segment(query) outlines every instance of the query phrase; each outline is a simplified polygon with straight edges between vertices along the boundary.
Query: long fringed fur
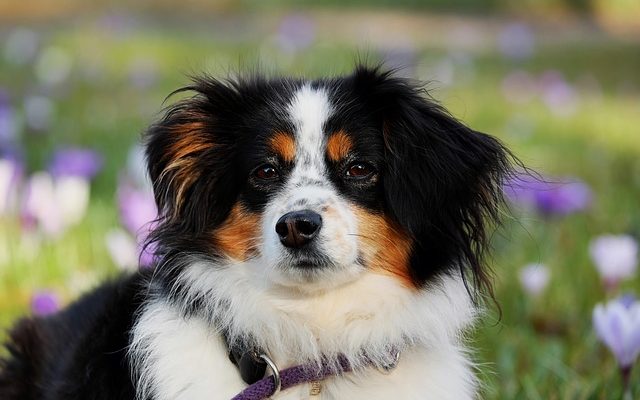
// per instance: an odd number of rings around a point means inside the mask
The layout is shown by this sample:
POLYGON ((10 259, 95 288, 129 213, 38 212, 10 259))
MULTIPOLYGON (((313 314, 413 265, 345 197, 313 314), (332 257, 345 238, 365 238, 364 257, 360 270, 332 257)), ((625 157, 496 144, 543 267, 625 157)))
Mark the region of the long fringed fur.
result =
POLYGON ((460 277, 442 277, 429 285, 429 289, 415 295, 387 278, 371 274, 354 283, 329 292, 294 299, 260 286, 261 275, 251 275, 261 265, 250 262, 239 265, 214 265, 205 261, 193 261, 176 282, 189 289, 181 297, 170 300, 158 298, 145 309, 132 334, 131 358, 135 363, 133 370, 138 371, 139 398, 143 398, 157 386, 155 351, 161 329, 149 330, 150 326, 157 323, 158 315, 169 309, 187 320, 206 321, 208 329, 219 334, 224 331, 232 342, 242 342, 260 349, 268 349, 271 356, 287 364, 338 365, 338 357, 345 357, 357 372, 371 361, 380 368, 393 362, 393 348, 403 352, 415 347, 436 348, 446 346, 461 346, 462 332, 472 324, 476 310, 472 305, 460 277), (193 304, 199 304, 198 310, 193 310, 193 304))

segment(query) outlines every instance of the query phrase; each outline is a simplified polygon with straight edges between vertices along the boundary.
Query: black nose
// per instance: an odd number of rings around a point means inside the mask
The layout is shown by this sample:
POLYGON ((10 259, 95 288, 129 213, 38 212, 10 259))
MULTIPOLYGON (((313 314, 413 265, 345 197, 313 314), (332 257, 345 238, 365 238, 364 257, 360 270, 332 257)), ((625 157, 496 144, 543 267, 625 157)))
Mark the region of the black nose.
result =
POLYGON ((280 218, 276 224, 275 229, 279 236, 280 240, 284 246, 291 248, 301 248, 312 240, 318 233, 322 225, 322 219, 320 215, 310 210, 302 210, 287 213, 280 218))

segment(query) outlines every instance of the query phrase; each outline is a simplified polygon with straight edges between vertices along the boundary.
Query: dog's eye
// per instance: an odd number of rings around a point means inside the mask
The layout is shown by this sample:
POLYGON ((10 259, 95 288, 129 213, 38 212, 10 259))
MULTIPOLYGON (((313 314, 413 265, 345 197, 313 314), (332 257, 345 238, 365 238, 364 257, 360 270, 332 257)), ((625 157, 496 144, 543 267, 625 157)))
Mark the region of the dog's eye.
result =
POLYGON ((345 173, 346 177, 351 178, 364 178, 368 177, 374 173, 375 171, 374 167, 370 164, 365 162, 357 162, 350 164, 347 168, 345 173))
POLYGON ((272 165, 266 164, 257 168, 254 172, 254 176, 262 180, 270 180, 278 178, 279 175, 276 169, 272 165))

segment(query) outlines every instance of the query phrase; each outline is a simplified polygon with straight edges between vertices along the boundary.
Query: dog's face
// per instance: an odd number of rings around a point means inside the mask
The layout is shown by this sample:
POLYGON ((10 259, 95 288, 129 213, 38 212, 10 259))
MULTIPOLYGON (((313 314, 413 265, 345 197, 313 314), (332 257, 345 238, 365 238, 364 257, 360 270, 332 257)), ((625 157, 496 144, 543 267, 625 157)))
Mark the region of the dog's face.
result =
MULTIPOLYGON (((362 109, 354 113, 346 113, 338 108, 340 92, 334 87, 304 85, 295 90, 284 112, 289 128, 287 132, 278 131, 268 136, 266 150, 259 153, 249 183, 250 187, 260 191, 259 197, 266 200, 263 209, 258 208, 262 225, 259 250, 269 268, 273 269, 269 276, 277 283, 307 288, 332 286, 357 277, 362 270, 373 269, 381 273, 393 274, 408 283, 407 259, 409 242, 384 216, 382 175, 385 165, 383 136, 375 133, 375 120, 362 109), (384 258, 385 254, 396 249, 404 253, 391 260, 384 258)), ((354 107, 359 100, 354 98, 347 101, 354 107)))
POLYGON ((421 94, 411 82, 374 69, 359 67, 351 77, 312 81, 256 78, 231 82, 202 79, 187 89, 196 91, 196 95, 175 105, 148 133, 147 157, 161 218, 153 239, 158 241, 161 258, 188 255, 219 259, 222 265, 253 261, 269 283, 304 290, 327 289, 356 279, 366 272, 389 275, 408 288, 419 288, 431 278, 453 269, 471 272, 475 284, 486 285, 486 275, 480 264, 487 219, 495 219, 501 197, 500 182, 509 165, 507 153, 497 140, 467 128, 421 94))

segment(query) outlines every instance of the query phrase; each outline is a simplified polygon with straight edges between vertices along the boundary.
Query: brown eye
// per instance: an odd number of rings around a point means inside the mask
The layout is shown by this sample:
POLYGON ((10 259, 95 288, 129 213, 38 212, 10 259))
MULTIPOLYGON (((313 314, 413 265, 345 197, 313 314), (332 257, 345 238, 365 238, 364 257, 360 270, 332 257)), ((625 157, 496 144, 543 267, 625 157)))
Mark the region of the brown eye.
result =
POLYGON ((277 170, 272 166, 268 164, 258 167, 254 172, 254 176, 262 180, 271 180, 276 178, 279 176, 277 170))
POLYGON ((357 162, 352 164, 347 168, 346 172, 346 176, 350 178, 364 178, 369 176, 374 173, 374 168, 370 164, 361 162, 357 162))

